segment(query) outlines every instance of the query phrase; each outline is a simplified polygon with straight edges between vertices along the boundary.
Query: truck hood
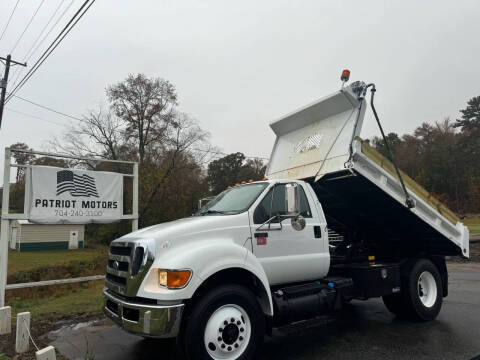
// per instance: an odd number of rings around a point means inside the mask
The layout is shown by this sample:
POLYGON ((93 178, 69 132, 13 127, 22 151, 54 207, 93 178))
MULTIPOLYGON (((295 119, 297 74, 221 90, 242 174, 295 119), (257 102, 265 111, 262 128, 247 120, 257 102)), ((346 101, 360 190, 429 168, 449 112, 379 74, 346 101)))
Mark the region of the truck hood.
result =
POLYGON ((115 241, 122 242, 132 242, 148 240, 153 240, 158 250, 160 247, 164 249, 177 246, 188 241, 192 241, 220 239, 229 240, 237 243, 242 246, 250 235, 248 212, 235 215, 216 215, 194 216, 173 221, 159 224, 144 228, 128 234, 115 241))

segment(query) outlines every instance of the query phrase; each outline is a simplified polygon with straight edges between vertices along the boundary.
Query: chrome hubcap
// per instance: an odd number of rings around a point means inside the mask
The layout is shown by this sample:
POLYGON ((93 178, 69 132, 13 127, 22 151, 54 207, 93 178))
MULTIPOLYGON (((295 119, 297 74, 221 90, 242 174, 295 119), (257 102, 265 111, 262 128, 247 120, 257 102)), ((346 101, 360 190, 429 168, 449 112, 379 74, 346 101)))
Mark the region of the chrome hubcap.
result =
POLYGON ((251 333, 251 323, 247 314, 243 308, 234 304, 229 304, 221 307, 215 311, 207 322, 204 337, 205 348, 211 357, 216 360, 225 359, 236 359, 242 355, 248 345, 251 333))
POLYGON ((429 271, 425 271, 420 274, 418 281, 418 294, 420 299, 422 303, 425 307, 431 307, 435 304, 437 296, 437 285, 435 279, 429 271))

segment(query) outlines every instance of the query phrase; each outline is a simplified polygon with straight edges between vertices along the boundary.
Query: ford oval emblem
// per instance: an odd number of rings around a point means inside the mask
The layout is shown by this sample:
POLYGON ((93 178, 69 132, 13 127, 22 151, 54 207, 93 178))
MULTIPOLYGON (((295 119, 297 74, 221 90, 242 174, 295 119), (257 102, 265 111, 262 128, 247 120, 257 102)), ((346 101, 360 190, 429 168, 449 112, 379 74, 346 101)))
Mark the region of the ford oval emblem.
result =
POLYGON ((113 265, 113 269, 114 268, 118 270, 120 265, 118 261, 114 261, 113 265))

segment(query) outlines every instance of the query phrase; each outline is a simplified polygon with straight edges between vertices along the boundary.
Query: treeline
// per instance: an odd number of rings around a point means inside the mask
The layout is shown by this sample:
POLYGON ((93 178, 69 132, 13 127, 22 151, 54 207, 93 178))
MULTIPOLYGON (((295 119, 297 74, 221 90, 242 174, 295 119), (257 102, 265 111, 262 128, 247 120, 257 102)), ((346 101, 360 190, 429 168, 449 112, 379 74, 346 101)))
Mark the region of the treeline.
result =
MULTIPOLYGON (((209 135, 193 117, 178 110, 178 97, 175 86, 166 80, 138 74, 128 76, 125 80, 107 87, 106 92, 107 104, 87 114, 60 137, 51 141, 49 150, 81 157, 90 157, 139 162, 139 226, 143 227, 188 216, 198 211, 198 200, 219 193, 228 187, 242 181, 259 180, 264 177, 266 164, 259 158, 247 158, 243 153, 235 153, 224 156, 209 141, 209 135)), ((392 146, 394 155, 401 169, 459 214, 480 212, 480 96, 468 101, 467 108, 461 111, 462 117, 454 122, 447 119, 433 125, 424 123, 411 134, 400 136, 394 133, 388 134, 388 140, 392 146)), ((86 161, 62 160, 44 157, 36 158, 26 153, 15 153, 15 161, 20 164, 38 164, 128 173, 132 172, 132 166, 98 161, 86 161)), ((107 243, 131 230, 129 222, 123 221, 115 224, 93 224, 87 226, 87 239, 107 243)), ((23 200, 24 174, 22 168, 18 168, 16 185, 12 187, 13 195, 12 207, 22 212, 23 200)), ((132 186, 131 178, 124 178, 124 208, 126 214, 131 212, 132 186)), ((371 143, 383 154, 388 156, 382 139, 374 138, 371 143)), ((27 144, 17 143, 11 146, 28 150, 27 144)))
MULTIPOLYGON (((106 91, 107 105, 91 111, 58 138, 53 139, 50 143, 50 151, 58 153, 64 153, 80 157, 90 157, 139 162, 139 228, 192 215, 198 210, 198 200, 218 193, 239 181, 252 179, 257 180, 263 178, 265 167, 260 159, 246 158, 241 152, 223 156, 209 142, 209 135, 194 118, 178 110, 178 97, 175 86, 168 81, 160 78, 149 78, 141 74, 127 76, 125 80, 107 87, 106 91)), ((39 158, 23 153, 13 153, 18 164, 39 164, 66 167, 77 167, 93 170, 132 173, 132 166, 98 161, 59 160, 51 158, 39 158)), ((111 224, 91 224, 87 226, 87 239, 107 243, 130 231, 131 227, 127 220, 111 224)), ((22 168, 18 168, 16 183, 12 188, 11 207, 21 211, 23 206, 24 176, 22 168)), ((124 178, 124 213, 131 213, 132 193, 132 178, 124 178)), ((28 144, 16 143, 12 147, 28 149, 28 144)))
MULTIPOLYGON (((447 119, 433 124, 425 123, 415 129, 414 133, 400 136, 395 133, 388 133, 387 138, 399 167, 436 197, 445 203, 454 211, 460 215, 480 212, 480 95, 469 100, 465 109, 460 110, 461 117, 454 121, 447 119)), ((384 155, 388 157, 387 151, 383 139, 375 137, 372 141, 373 145, 384 155)))

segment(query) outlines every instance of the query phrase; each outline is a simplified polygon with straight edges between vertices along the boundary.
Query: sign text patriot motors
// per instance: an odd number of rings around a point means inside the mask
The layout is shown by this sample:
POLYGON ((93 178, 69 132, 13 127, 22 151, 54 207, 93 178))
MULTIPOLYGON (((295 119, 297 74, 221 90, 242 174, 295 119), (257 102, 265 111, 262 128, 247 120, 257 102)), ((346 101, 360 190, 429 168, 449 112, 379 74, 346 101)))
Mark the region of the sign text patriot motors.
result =
POLYGON ((69 169, 45 166, 31 166, 31 203, 29 217, 29 221, 40 223, 74 223, 107 222, 118 220, 123 216, 123 175, 118 173, 69 169))

